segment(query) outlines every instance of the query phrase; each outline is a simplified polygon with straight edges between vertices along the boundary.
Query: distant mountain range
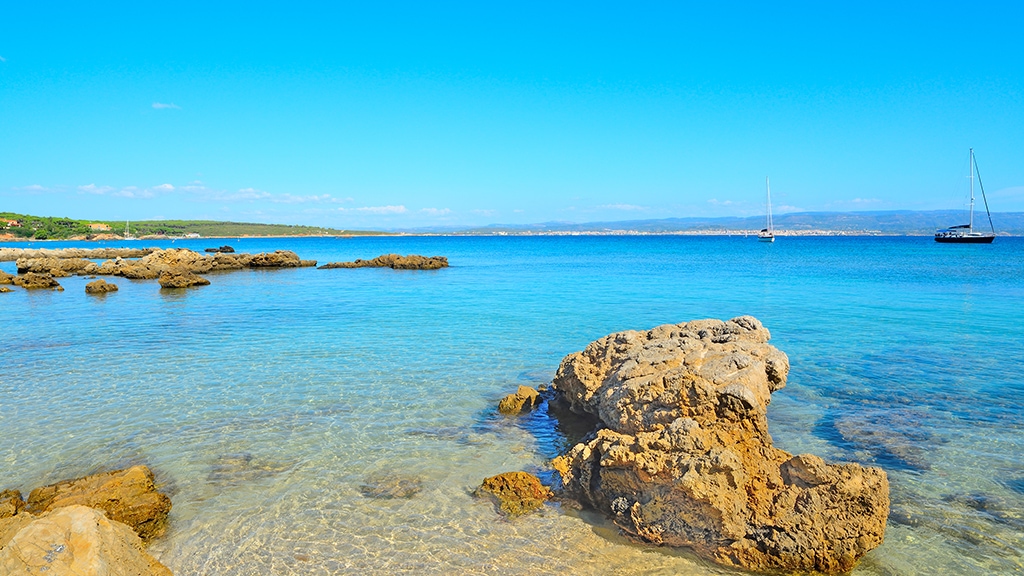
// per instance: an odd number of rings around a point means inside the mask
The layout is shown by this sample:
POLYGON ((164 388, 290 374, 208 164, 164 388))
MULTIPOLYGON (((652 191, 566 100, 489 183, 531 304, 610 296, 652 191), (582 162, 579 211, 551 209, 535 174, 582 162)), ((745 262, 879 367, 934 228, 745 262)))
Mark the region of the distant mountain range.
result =
MULTIPOLYGON (((959 210, 936 211, 807 212, 780 214, 774 217, 775 230, 783 233, 811 234, 817 232, 857 234, 904 235, 931 235, 939 228, 968 223, 967 212, 959 210)), ((402 230, 413 233, 479 234, 612 233, 636 232, 641 233, 739 233, 759 230, 764 227, 764 216, 750 217, 693 217, 582 223, 554 222, 520 225, 508 225, 496 224, 479 227, 430 227, 402 230)), ((993 213, 992 218, 997 235, 1024 235, 1024 212, 993 213)), ((988 225, 986 214, 975 214, 975 227, 987 231, 988 225)))

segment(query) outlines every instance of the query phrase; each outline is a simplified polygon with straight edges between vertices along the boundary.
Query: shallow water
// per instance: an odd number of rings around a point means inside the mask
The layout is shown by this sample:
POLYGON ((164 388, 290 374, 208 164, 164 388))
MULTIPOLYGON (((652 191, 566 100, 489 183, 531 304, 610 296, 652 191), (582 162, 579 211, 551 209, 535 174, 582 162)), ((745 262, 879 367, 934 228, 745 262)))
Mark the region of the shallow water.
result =
MULTIPOLYGON (((186 291, 161 291, 155 282, 115 279, 121 291, 100 298, 84 295, 85 278, 61 279, 65 293, 17 291, 0 295, 4 322, 0 392, 0 487, 31 487, 137 461, 150 465, 173 499, 170 534, 153 549, 177 575, 226 574, 463 573, 730 574, 687 553, 633 545, 593 513, 553 508, 509 523, 470 493, 484 476, 520 468, 544 474, 548 460, 569 442, 542 413, 514 421, 495 414, 496 401, 518 385, 548 382, 563 356, 610 332, 709 317, 758 316, 792 361, 789 386, 774 395, 768 418, 774 440, 783 449, 879 465, 889 471, 894 505, 885 543, 864 559, 855 574, 1016 573, 1024 569, 1024 239, 1000 238, 991 246, 939 246, 927 238, 781 238, 770 246, 745 237, 632 237, 248 239, 226 241, 244 252, 289 249, 320 262, 366 258, 390 252, 449 256, 452 268, 428 272, 369 269, 246 271, 211 274, 212 285, 186 291), (374 484, 392 480, 420 489, 412 498, 372 498, 374 484)), ((175 242, 197 249, 226 243, 218 239, 175 242)), ((46 247, 95 244, 45 243, 46 247)))

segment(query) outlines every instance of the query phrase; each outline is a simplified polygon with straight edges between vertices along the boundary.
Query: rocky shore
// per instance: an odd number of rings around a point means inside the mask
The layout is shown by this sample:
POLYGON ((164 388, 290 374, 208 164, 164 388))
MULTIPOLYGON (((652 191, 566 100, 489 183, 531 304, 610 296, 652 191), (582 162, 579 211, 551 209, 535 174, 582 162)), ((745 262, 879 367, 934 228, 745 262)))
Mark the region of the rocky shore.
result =
POLYGON ((156 489, 152 472, 145 465, 64 481, 32 490, 26 502, 18 490, 0 491, 0 574, 45 573, 57 575, 112 575, 171 576, 171 571, 146 552, 145 543, 164 534, 171 505, 170 499, 156 489))
POLYGON ((767 343, 771 334, 755 319, 746 315, 728 321, 704 320, 661 326, 645 332, 629 331, 612 334, 563 359, 553 383, 557 401, 566 402, 572 411, 597 417, 600 423, 590 436, 551 463, 562 478, 564 495, 605 513, 632 537, 655 544, 686 547, 718 563, 755 570, 810 570, 833 573, 848 572, 865 553, 882 543, 889 509, 889 487, 885 471, 856 464, 829 464, 813 454, 792 455, 773 446, 765 414, 772 393, 784 388, 790 365, 785 354, 767 343))

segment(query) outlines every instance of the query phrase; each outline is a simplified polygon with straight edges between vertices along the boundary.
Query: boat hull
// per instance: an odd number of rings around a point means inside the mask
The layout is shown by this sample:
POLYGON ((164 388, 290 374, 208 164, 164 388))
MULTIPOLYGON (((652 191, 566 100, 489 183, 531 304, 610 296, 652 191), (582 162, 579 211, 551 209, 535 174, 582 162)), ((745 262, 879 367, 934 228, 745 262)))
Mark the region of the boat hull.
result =
POLYGON ((775 240, 774 236, 767 237, 763 236, 759 236, 758 239, 761 242, 774 242, 775 240))
POLYGON ((996 236, 989 235, 987 236, 956 236, 944 237, 936 236, 935 241, 939 243, 975 244, 988 244, 992 243, 996 236))

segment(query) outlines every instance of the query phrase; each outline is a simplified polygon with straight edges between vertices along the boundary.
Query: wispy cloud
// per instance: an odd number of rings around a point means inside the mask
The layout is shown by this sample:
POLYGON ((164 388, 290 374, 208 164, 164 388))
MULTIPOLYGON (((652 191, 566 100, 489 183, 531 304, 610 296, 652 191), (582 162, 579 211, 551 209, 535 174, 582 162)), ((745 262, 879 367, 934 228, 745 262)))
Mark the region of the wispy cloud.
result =
POLYGON ((17 187, 13 187, 14 190, 18 190, 34 192, 48 191, 49 189, 41 185, 37 184, 27 185, 29 186, 17 187))
POLYGON ((710 204, 718 206, 732 206, 742 204, 742 203, 735 202, 730 200, 726 200, 720 201, 714 198, 713 198, 706 201, 710 204))
POLYGON ((170 103, 152 102, 152 108, 157 109, 172 109, 179 110, 182 108, 174 103, 170 103))
POLYGON ((169 192, 175 190, 174 186, 168 183, 166 183, 154 187, 153 189, 157 191, 164 192, 169 192))
POLYGON ((446 215, 451 213, 451 210, 447 208, 440 208, 442 209, 434 208, 424 208, 419 211, 422 213, 433 216, 441 216, 446 215))
POLYGON ((333 198, 328 194, 316 195, 309 195, 305 196, 299 195, 295 195, 288 193, 278 195, 274 195, 270 197, 271 202, 289 204, 309 203, 332 202, 341 202, 333 198))
POLYGON ((406 213, 408 209, 403 205, 389 205, 385 206, 369 206, 354 208, 338 208, 339 211, 346 212, 358 212, 363 213, 385 215, 406 213))
POLYGON ((149 189, 143 189, 133 186, 129 186, 115 192, 111 193, 111 196, 116 197, 135 199, 146 198, 151 198, 156 195, 149 189))
POLYGON ((79 191, 94 194, 100 195, 105 194, 114 190, 114 188, 109 186, 98 186, 93 183, 86 185, 81 185, 77 187, 79 191))
POLYGON ((645 206, 636 205, 620 203, 615 204, 610 204, 600 205, 596 207, 599 209, 611 210, 628 211, 642 211, 650 209, 645 206))

